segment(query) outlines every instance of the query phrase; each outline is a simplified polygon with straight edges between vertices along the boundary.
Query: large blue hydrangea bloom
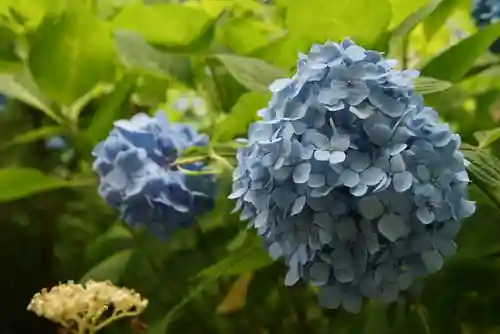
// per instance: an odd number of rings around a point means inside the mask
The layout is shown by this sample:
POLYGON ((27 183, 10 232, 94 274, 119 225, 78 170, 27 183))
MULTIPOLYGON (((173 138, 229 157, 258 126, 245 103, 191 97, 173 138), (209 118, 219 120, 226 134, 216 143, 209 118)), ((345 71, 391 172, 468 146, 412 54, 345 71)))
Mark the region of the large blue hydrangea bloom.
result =
POLYGON ((467 200, 468 177, 463 156, 459 150, 460 136, 451 133, 447 125, 439 123, 437 112, 423 105, 423 98, 412 89, 411 80, 418 74, 413 71, 396 71, 376 51, 366 51, 347 38, 340 44, 314 45, 308 55, 300 55, 297 72, 291 79, 279 79, 270 86, 273 96, 267 108, 258 113, 263 119, 251 125, 247 145, 237 153, 238 164, 233 176, 233 192, 229 197, 237 200, 236 210, 242 209, 241 218, 249 221, 262 237, 272 257, 284 257, 289 268, 285 280, 285 285, 294 285, 301 277, 319 287, 319 300, 322 305, 329 308, 342 307, 351 312, 360 311, 363 297, 389 302, 397 299, 399 291, 407 289, 416 278, 441 269, 444 257, 455 253, 454 238, 460 227, 460 221, 474 212, 475 204, 467 200))
MULTIPOLYGON (((131 120, 120 120, 114 123, 114 127, 107 139, 97 145, 93 152, 95 159, 93 167, 100 177, 99 195, 112 207, 118 209, 124 221, 133 226, 145 226, 159 237, 166 238, 178 228, 189 227, 195 223, 195 217, 212 208, 216 181, 212 175, 186 175, 173 164, 182 152, 191 147, 208 145, 208 137, 198 134, 189 126, 169 122, 161 110, 154 118, 143 113, 135 115, 131 120)), ((198 171, 204 168, 203 163, 197 162, 181 166, 185 170, 198 171)))
MULTIPOLYGON (((482 28, 488 26, 492 24, 500 21, 500 0, 474 0, 473 9, 472 14, 475 20, 478 27, 482 28)), ((500 53, 500 38, 489 48, 494 53, 500 53)))

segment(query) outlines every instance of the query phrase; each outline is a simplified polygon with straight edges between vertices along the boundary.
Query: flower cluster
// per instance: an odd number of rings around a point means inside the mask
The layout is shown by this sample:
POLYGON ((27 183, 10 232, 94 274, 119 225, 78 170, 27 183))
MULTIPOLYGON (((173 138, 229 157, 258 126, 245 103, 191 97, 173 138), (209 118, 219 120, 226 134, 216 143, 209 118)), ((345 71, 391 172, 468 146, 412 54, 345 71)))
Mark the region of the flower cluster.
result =
POLYGON ((270 86, 273 96, 267 108, 258 113, 263 119, 251 125, 247 144, 237 153, 238 165, 233 174, 233 192, 229 197, 237 200, 236 210, 242 210, 241 218, 249 221, 262 237, 272 257, 283 256, 289 268, 285 280, 285 285, 292 285, 302 278, 319 287, 319 300, 322 305, 329 308, 342 307, 351 312, 357 312, 362 307, 362 296, 387 302, 396 300, 400 291, 408 288, 416 278, 439 270, 445 257, 455 252, 453 239, 459 230, 461 220, 474 212, 475 204, 467 200, 468 177, 463 156, 459 151, 460 137, 451 133, 448 125, 439 123, 437 112, 423 105, 423 98, 412 89, 412 80, 419 74, 414 71, 395 71, 392 62, 383 59, 380 53, 363 49, 347 38, 340 44, 330 42, 313 46, 308 55, 300 55, 296 74, 290 79, 279 79, 270 86))
MULTIPOLYGON (((500 0, 475 0, 473 7, 472 15, 478 27, 483 28, 500 21, 500 0)), ((500 38, 489 48, 494 53, 500 53, 500 38)))
POLYGON ((125 288, 121 288, 114 286, 110 281, 100 282, 96 282, 91 280, 84 285, 76 284, 70 282, 52 287, 48 292, 46 288, 40 292, 35 294, 28 307, 28 310, 35 312, 38 316, 42 316, 66 328, 78 330, 78 333, 82 333, 86 329, 93 333, 103 328, 112 322, 120 318, 137 316, 144 311, 148 304, 148 300, 142 298, 139 294, 132 290, 125 288))
POLYGON ((196 215, 203 213, 212 207, 215 194, 215 178, 211 175, 198 175, 186 174, 183 169, 193 172, 204 170, 204 163, 196 162, 183 165, 180 169, 175 160, 188 148, 207 145, 208 140, 206 136, 197 134, 190 126, 168 122, 164 113, 159 111, 154 118, 142 113, 136 115, 130 120, 120 120, 114 123, 114 127, 107 139, 96 146, 93 152, 95 158, 94 167, 100 177, 99 193, 110 206, 119 210, 124 221, 133 226, 144 225, 151 231, 161 237, 166 238, 178 228, 188 227, 194 224, 196 215))

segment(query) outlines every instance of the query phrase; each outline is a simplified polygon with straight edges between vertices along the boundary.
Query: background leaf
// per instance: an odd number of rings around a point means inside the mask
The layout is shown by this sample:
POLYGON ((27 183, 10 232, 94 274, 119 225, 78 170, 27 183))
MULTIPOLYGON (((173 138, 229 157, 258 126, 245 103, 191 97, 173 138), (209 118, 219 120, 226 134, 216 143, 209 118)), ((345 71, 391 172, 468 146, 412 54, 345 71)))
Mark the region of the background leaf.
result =
POLYGON ((30 49, 29 62, 30 69, 38 85, 47 97, 63 106, 69 107, 72 103, 92 89, 98 82, 107 80, 113 75, 113 69, 114 51, 110 31, 105 23, 100 20, 84 6, 73 6, 59 16, 47 17, 36 35, 35 41, 30 49))
POLYGON ((221 54, 216 56, 238 82, 251 91, 264 92, 268 92, 268 86, 277 79, 287 77, 287 73, 283 70, 268 64, 261 60, 248 57, 244 57, 232 55, 223 55, 221 54))
POLYGON ((4 202, 18 199, 35 194, 60 188, 87 186, 93 184, 92 180, 71 180, 69 181, 46 175, 35 169, 25 168, 7 167, 9 168, 0 169, 0 202, 4 202))
POLYGON ((116 284, 120 284, 122 276, 126 269, 130 260, 132 254, 132 250, 123 250, 112 255, 101 262, 92 268, 80 279, 80 283, 84 283, 91 279, 97 281, 109 280, 116 284))

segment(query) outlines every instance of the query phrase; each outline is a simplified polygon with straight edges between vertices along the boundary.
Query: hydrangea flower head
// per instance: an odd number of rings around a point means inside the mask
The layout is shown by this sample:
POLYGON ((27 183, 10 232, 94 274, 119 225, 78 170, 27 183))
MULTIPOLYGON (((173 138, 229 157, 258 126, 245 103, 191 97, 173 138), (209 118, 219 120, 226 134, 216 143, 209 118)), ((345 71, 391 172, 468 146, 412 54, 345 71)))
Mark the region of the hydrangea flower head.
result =
MULTIPOLYGON (((178 228, 188 227, 194 224, 196 216, 212 208, 214 196, 215 180, 212 175, 196 175, 186 174, 176 166, 175 161, 183 151, 191 147, 208 145, 208 138, 195 132, 192 128, 186 125, 168 122, 164 113, 159 111, 154 118, 142 113, 135 115, 132 119, 116 121, 113 129, 107 139, 97 145, 93 152, 95 159, 93 167, 100 177, 99 194, 110 206, 119 210, 124 221, 133 226, 145 225, 151 231, 161 237, 167 237, 178 228)), ((196 162, 181 167, 194 172, 204 170, 204 163, 196 162)))
POLYGON ((137 316, 145 310, 148 304, 148 300, 141 297, 141 295, 130 289, 114 286, 110 281, 98 282, 90 280, 85 285, 77 284, 70 282, 58 285, 53 287, 49 290, 45 289, 34 295, 27 309, 54 322, 59 324, 72 332, 84 333, 88 332, 95 333, 120 318, 137 316), (112 315, 107 314, 108 309, 113 309, 112 315))
MULTIPOLYGON (((500 21, 500 0, 475 0, 473 6, 472 15, 478 27, 483 28, 500 21)), ((494 53, 500 53, 500 38, 489 49, 494 53)))
POLYGON ((247 145, 238 151, 238 165, 233 174, 233 191, 229 198, 237 199, 237 210, 242 209, 241 218, 249 221, 262 237, 272 257, 284 257, 289 268, 285 280, 285 285, 293 285, 301 278, 319 287, 319 300, 324 307, 333 308, 341 306, 352 313, 360 310, 363 297, 389 302, 397 299, 399 291, 407 289, 416 278, 440 270, 444 258, 455 252, 453 239, 459 230, 461 220, 474 212, 475 204, 467 199, 468 178, 464 158, 459 149, 461 137, 450 132, 448 125, 439 123, 437 112, 423 105, 423 98, 412 89, 412 79, 419 74, 414 71, 396 71, 378 52, 365 50, 346 38, 341 44, 329 42, 323 45, 314 45, 308 55, 300 55, 296 74, 290 79, 279 79, 270 86, 273 96, 267 107, 258 113, 263 118, 250 126, 247 145))

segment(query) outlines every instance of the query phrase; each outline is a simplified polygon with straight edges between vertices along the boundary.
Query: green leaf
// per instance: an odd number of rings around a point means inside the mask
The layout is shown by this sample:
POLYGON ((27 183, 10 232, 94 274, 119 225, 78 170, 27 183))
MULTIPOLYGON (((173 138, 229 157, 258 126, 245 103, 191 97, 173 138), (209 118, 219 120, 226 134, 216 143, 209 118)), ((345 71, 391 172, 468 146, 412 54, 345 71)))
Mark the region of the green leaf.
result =
POLYGON ((227 258, 208 268, 203 270, 197 275, 202 279, 200 283, 188 293, 188 295, 172 308, 169 311, 161 320, 152 325, 148 332, 150 334, 164 334, 171 322, 180 310, 191 301, 197 297, 214 282, 222 276, 243 274, 260 268, 273 262, 266 253, 264 258, 262 246, 258 243, 251 243, 251 244, 233 251, 227 258), (245 261, 245 265, 240 263, 245 261), (258 261, 261 265, 256 265, 258 261), (234 269, 235 266, 240 268, 234 269), (266 261, 261 260, 265 258, 266 261))
POLYGON ((172 77, 188 84, 192 84, 193 78, 193 74, 190 62, 188 57, 184 55, 162 52, 148 44, 141 35, 133 31, 119 30, 115 32, 115 41, 118 53, 119 60, 124 67, 132 73, 148 75, 158 78, 168 78, 172 77))
POLYGON ((424 30, 427 40, 431 40, 435 34, 445 23, 448 18, 454 11, 460 3, 460 0, 442 0, 437 7, 426 19, 423 26, 424 30))
POLYGON ((79 283, 84 283, 91 279, 97 281, 111 280, 115 284, 119 284, 121 280, 122 276, 126 270, 131 258, 133 251, 128 249, 128 250, 119 251, 102 261, 92 268, 80 279, 79 283))
POLYGON ((240 275, 250 271, 254 271, 267 266, 273 263, 273 259, 269 255, 267 251, 257 242, 256 242, 250 246, 244 246, 232 251, 229 255, 213 265, 201 271, 198 276, 200 277, 221 276, 227 276, 240 275))
POLYGON ((389 29, 395 28, 403 22, 403 21, 420 8, 426 5, 430 0, 416 0, 412 1, 402 0, 389 0, 392 10, 392 18, 390 22, 389 29))
POLYGON ((66 187, 76 187, 93 185, 95 180, 65 180, 43 174, 43 173, 35 169, 16 167, 7 167, 9 168, 0 169, 0 202, 6 202, 22 198, 39 193, 66 187))
POLYGON ((104 139, 113 126, 113 122, 118 118, 122 110, 122 106, 126 103, 135 83, 136 77, 134 76, 125 76, 115 87, 114 91, 103 99, 100 105, 94 115, 91 123, 86 132, 88 137, 97 142, 104 139))
POLYGON ((63 106, 68 107, 81 97, 90 91, 98 82, 109 80, 114 72, 113 61, 115 57, 112 40, 108 26, 96 16, 85 5, 75 6, 57 17, 47 17, 42 24, 37 33, 29 55, 29 65, 32 73, 41 90, 52 100, 63 106))
POLYGON ((59 135, 64 133, 65 129, 59 126, 47 126, 30 131, 25 133, 21 133, 20 135, 16 136, 12 139, 0 145, 0 150, 6 149, 16 145, 25 144, 37 141, 43 139, 59 135))
POLYGON ((363 45, 368 46, 376 42, 380 35, 386 31, 391 19, 391 6, 387 0, 337 0, 333 1, 329 0, 291 0, 287 10, 286 21, 287 26, 293 34, 300 36, 306 37, 313 42, 318 42, 323 43, 327 40, 339 41, 346 37, 350 37, 357 43, 363 45))
POLYGON ((215 141, 223 142, 228 141, 239 135, 242 135, 246 133, 249 125, 258 119, 257 112, 266 106, 270 98, 270 93, 265 94, 257 92, 248 92, 241 96, 234 106, 229 114, 223 118, 221 122, 217 124, 213 137, 215 141))
POLYGON ((469 37, 459 42, 431 60, 421 71, 422 75, 448 81, 455 83, 461 80, 474 65, 475 61, 487 51, 490 46, 500 35, 500 22, 499 22, 481 30, 469 37))
POLYGON ((43 112, 57 122, 61 123, 63 119, 50 109, 49 104, 44 95, 40 92, 29 71, 24 67, 14 73, 0 74, 0 92, 5 95, 19 100, 43 112))
POLYGON ((117 16, 114 21, 115 27, 139 32, 149 43, 166 45, 171 46, 185 46, 191 44, 201 35, 205 32, 208 26, 212 23, 212 19, 205 11, 195 8, 178 4, 162 3, 164 4, 144 5, 134 5, 125 7, 117 16))
POLYGON ((419 76, 421 77, 416 78, 413 83, 415 91, 419 93, 424 95, 438 92, 443 91, 448 89, 453 86, 450 82, 439 80, 434 78, 419 76))
POLYGON ((251 91, 264 92, 269 92, 268 87, 272 83, 277 79, 287 77, 288 75, 286 71, 271 65, 262 60, 253 58, 224 54, 220 54, 215 56, 239 83, 251 91))
POLYGON ((101 234, 91 243, 87 246, 86 251, 86 255, 87 259, 92 260, 103 258, 103 255, 113 253, 115 252, 131 246, 133 242, 133 237, 130 231, 126 228, 120 223, 114 223, 108 230, 101 234))
POLYGON ((364 312, 366 319, 365 325, 363 330, 363 334, 385 334, 389 333, 389 321, 387 311, 387 307, 375 301, 371 300, 368 304, 363 312, 364 312))
POLYGON ((253 277, 253 272, 249 272, 242 275, 234 282, 229 291, 221 303, 217 306, 216 311, 219 314, 229 314, 241 310, 245 306, 248 292, 249 286, 253 277))
POLYGON ((496 188, 500 187, 500 159, 488 153, 485 150, 469 147, 465 149, 463 148, 462 150, 465 156, 471 163, 468 168, 473 177, 479 181, 483 182, 487 186, 492 188, 496 188))
POLYGON ((474 133, 474 137, 475 137, 479 144, 479 148, 483 149, 486 148, 495 142, 499 139, 500 139, 500 128, 494 128, 496 129, 478 131, 474 133))

